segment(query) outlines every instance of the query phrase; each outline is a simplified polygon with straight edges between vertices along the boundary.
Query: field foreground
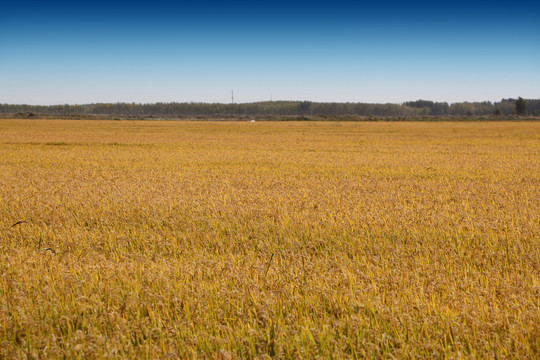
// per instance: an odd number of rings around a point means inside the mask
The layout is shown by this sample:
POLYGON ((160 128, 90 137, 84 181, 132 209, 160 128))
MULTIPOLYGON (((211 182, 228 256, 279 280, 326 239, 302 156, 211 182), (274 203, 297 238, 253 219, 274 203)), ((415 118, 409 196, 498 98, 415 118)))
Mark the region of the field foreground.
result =
POLYGON ((258 357, 309 358, 444 358, 539 358, 540 354, 540 122, 454 123, 288 123, 19 120, 0 120, 0 358, 251 358, 258 357))

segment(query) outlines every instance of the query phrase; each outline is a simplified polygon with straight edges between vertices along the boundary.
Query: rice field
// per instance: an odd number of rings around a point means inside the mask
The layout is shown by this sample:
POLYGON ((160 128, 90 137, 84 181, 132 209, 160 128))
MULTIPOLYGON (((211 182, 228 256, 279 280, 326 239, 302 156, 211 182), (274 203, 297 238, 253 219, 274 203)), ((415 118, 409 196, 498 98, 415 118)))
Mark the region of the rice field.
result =
POLYGON ((540 357, 540 122, 254 122, 0 120, 0 359, 45 358, 149 358, 263 359, 268 358, 506 358, 529 359, 540 357))

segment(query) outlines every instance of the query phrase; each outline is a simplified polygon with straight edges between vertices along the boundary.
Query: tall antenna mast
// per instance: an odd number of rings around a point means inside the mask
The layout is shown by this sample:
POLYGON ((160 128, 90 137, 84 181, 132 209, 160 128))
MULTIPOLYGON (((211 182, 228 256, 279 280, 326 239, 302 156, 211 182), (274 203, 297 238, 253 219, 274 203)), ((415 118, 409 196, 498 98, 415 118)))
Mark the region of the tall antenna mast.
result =
POLYGON ((231 90, 231 97, 232 103, 234 106, 234 92, 235 91, 231 90))

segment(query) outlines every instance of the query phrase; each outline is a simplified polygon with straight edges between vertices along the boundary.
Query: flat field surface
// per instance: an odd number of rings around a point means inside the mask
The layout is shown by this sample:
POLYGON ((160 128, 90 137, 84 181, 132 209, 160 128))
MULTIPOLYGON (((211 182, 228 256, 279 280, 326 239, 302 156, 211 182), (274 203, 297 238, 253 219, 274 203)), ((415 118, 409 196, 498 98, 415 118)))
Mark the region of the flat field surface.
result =
POLYGON ((396 123, 74 121, 0 120, 0 358, 202 358, 434 358, 538 358, 540 352, 540 122, 396 123))

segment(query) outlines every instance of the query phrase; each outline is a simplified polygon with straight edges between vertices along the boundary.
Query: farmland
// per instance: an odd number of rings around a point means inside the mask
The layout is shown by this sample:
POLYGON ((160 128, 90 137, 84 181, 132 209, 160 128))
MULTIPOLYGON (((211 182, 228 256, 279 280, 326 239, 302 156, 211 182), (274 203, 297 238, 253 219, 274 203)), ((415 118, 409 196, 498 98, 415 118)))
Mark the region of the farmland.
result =
POLYGON ((252 358, 256 357, 295 358, 445 358, 535 358, 540 354, 540 122, 365 122, 255 122, 0 120, 0 358, 252 358))

